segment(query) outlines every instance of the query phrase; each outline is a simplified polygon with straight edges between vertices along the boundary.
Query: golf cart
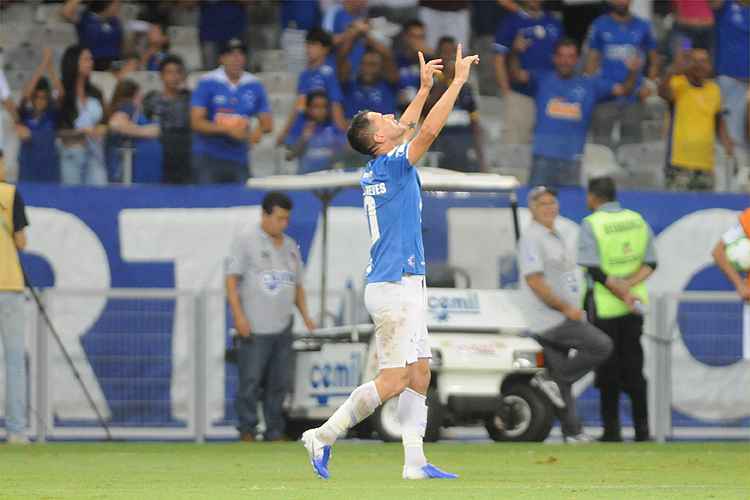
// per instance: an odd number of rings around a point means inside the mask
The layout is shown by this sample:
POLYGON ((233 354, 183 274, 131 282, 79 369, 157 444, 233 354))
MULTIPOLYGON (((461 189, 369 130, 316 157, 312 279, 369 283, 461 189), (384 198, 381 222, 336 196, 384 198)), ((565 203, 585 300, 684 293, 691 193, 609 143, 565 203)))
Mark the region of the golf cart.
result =
MULTIPOLYGON (((428 288, 428 327, 431 342, 433 375, 427 397, 429 410, 425 441, 437 441, 443 427, 474 425, 484 425, 492 439, 498 441, 543 441, 549 435, 553 418, 553 405, 537 383, 538 375, 544 370, 540 344, 522 335, 526 328, 522 313, 524 298, 517 290, 483 290, 444 288, 428 288)), ((288 433, 293 437, 327 419, 357 386, 375 377, 377 366, 372 324, 353 324, 319 329, 312 334, 296 335, 293 387, 285 406, 288 433)), ((248 180, 248 186, 255 189, 292 191, 305 190, 314 192, 323 204, 322 220, 321 325, 326 311, 326 288, 328 232, 328 209, 334 196, 342 189, 359 187, 360 172, 326 172, 303 175, 266 177, 248 180)), ((419 169, 423 191, 438 191, 501 193, 510 198, 517 238, 518 228, 515 201, 516 178, 491 174, 468 174, 436 169, 419 169)), ((383 405, 367 420, 353 430, 363 438, 375 432, 384 441, 400 440, 400 427, 397 416, 397 397, 383 405)))

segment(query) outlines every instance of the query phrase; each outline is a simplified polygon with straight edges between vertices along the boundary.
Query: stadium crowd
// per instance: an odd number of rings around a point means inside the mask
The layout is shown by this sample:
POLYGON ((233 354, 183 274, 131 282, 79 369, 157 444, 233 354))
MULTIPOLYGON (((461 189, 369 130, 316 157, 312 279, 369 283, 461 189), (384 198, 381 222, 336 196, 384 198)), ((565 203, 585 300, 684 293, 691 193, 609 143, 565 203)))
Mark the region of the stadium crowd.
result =
POLYGON ((484 60, 477 77, 466 85, 427 164, 462 171, 511 173, 532 184, 579 185, 590 175, 613 175, 628 187, 736 191, 748 186, 748 120, 750 64, 750 2, 746 0, 704 0, 579 2, 528 0, 369 0, 243 0, 209 1, 185 0, 130 2, 118 0, 0 1, 0 6, 1 46, 0 99, 13 124, 0 131, 0 147, 5 143, 5 162, 17 164, 17 180, 71 184, 242 182, 252 175, 316 171, 363 165, 363 158, 349 148, 345 135, 348 120, 360 109, 398 114, 413 96, 419 83, 418 52, 443 59, 445 70, 432 89, 425 115, 451 82, 456 43, 472 46, 484 60))

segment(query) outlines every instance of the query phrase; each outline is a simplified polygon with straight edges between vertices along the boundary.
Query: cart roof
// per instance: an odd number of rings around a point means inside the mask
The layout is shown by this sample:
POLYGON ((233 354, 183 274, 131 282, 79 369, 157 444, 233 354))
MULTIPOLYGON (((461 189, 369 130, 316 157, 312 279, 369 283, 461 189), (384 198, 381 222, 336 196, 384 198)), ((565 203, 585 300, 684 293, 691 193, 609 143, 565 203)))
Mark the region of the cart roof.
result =
MULTIPOLYGON (((432 191, 466 191, 493 192, 512 191, 519 187, 519 183, 516 177, 496 174, 474 173, 463 173, 445 169, 433 168, 420 168, 419 171, 423 190, 432 191)), ((332 171, 318 172, 301 175, 281 175, 259 178, 252 178, 247 181, 247 186, 251 188, 269 190, 302 191, 328 190, 346 188, 360 188, 361 170, 348 172, 342 171, 332 171)))

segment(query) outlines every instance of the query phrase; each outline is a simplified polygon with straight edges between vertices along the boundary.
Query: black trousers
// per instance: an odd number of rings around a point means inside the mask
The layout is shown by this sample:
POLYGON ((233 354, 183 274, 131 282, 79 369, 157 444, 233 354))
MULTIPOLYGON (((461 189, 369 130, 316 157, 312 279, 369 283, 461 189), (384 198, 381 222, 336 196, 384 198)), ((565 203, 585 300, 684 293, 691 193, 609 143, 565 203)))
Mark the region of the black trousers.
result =
POLYGON ((573 436, 581 433, 581 424, 576 411, 576 402, 572 394, 572 384, 605 361, 612 350, 611 340, 597 328, 584 321, 577 321, 567 320, 558 326, 541 333, 542 338, 555 345, 544 346, 545 363, 548 369, 550 377, 556 382, 560 389, 566 408, 556 410, 564 436, 573 436), (571 355, 571 350, 575 350, 575 354, 571 355))
POLYGON ((649 439, 647 399, 647 382, 643 374, 644 355, 640 340, 643 332, 643 317, 632 313, 616 318, 606 319, 595 318, 595 325, 609 336, 613 344, 612 355, 596 370, 596 385, 600 391, 600 408, 604 429, 604 436, 619 439, 621 431, 619 416, 619 400, 621 391, 630 396, 633 422, 637 439, 649 439))

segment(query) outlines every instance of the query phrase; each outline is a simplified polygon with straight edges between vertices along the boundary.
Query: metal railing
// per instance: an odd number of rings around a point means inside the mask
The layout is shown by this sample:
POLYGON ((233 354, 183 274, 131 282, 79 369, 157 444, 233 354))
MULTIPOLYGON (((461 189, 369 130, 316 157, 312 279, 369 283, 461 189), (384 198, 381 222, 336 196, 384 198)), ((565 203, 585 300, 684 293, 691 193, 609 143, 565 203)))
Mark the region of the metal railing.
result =
MULTIPOLYGON (((47 289, 41 295, 62 340, 116 439, 202 440, 235 438, 233 400, 236 387, 236 367, 224 362, 229 316, 222 291, 178 291, 170 289, 112 289, 104 291, 47 289)), ((742 326, 742 306, 732 292, 687 292, 653 296, 643 339, 646 356, 645 374, 649 381, 650 425, 657 441, 692 437, 750 439, 750 360, 742 360, 737 344, 742 326), (694 351, 701 353, 698 360, 690 353, 694 351)), ((33 303, 28 301, 29 433, 41 441, 49 439, 103 439, 105 435, 40 317, 33 303)), ((360 319, 361 298, 351 289, 328 293, 338 303, 333 324, 356 324, 360 319)))

